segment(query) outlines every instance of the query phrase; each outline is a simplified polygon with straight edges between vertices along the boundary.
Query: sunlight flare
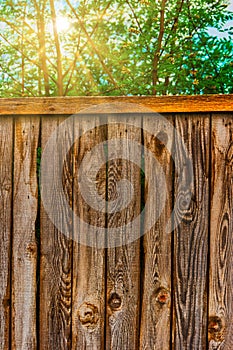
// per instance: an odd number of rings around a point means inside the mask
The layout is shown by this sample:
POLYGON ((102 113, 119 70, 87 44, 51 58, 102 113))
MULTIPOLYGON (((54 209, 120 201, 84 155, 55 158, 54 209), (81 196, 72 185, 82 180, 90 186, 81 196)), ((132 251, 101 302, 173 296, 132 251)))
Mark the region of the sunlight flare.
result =
MULTIPOLYGON (((70 27, 71 24, 68 18, 63 16, 58 16, 56 19, 56 27, 58 32, 63 33, 61 32, 66 32, 70 27)), ((53 25, 51 21, 48 25, 48 30, 52 35, 53 33, 53 25)))

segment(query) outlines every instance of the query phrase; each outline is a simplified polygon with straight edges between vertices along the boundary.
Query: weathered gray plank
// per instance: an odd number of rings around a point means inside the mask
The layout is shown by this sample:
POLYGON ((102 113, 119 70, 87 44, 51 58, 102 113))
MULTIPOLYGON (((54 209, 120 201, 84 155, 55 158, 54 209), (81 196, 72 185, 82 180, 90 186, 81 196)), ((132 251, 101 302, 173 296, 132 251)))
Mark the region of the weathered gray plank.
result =
POLYGON ((116 350, 127 349, 137 349, 139 346, 139 311, 140 289, 139 285, 140 271, 140 241, 139 239, 131 243, 125 244, 130 241, 133 235, 139 235, 140 231, 140 220, 134 228, 131 225, 132 221, 140 214, 140 167, 141 153, 135 146, 131 144, 133 141, 141 143, 141 117, 125 116, 120 119, 112 116, 108 118, 108 123, 119 123, 114 125, 108 124, 108 141, 112 139, 112 143, 108 144, 108 156, 114 160, 109 160, 108 167, 108 209, 112 206, 113 212, 108 214, 108 243, 113 247, 108 249, 107 258, 107 309, 106 332, 106 349, 112 349, 116 350), (123 226, 117 234, 117 238, 110 234, 110 230, 123 226), (131 187, 124 183, 118 187, 118 182, 125 179, 133 186, 131 187), (124 149, 126 153, 126 159, 122 159, 122 152, 124 149), (133 159, 139 160, 139 167, 133 163, 133 159), (131 195, 133 197, 127 205, 127 201, 131 195), (123 209, 117 209, 122 203, 123 209), (122 144, 124 139, 127 144, 122 144), (118 246, 114 247, 115 242, 118 246))
POLYGON ((36 171, 37 167, 37 151, 39 132, 39 118, 34 116, 30 117, 16 117, 15 124, 14 169, 14 187, 13 210, 13 249, 12 254, 13 258, 12 273, 12 349, 28 349, 32 350, 36 349, 36 277, 37 255, 37 246, 35 234, 35 225, 37 216, 38 196, 38 191, 36 171))
POLYGON ((208 220, 209 170, 209 117, 206 115, 181 115, 175 117, 175 126, 176 130, 180 135, 187 150, 188 157, 190 158, 193 171, 194 178, 192 182, 190 180, 190 170, 189 163, 185 154, 184 149, 176 134, 175 141, 175 160, 177 172, 181 172, 182 180, 180 183, 176 175, 175 188, 175 200, 177 204, 175 211, 175 225, 183 218, 175 230, 174 245, 174 307, 175 311, 173 328, 174 332, 174 349, 206 349, 206 326, 207 322, 206 307, 207 262, 208 248, 208 220), (189 205, 188 203, 191 194, 191 200, 189 205))
POLYGON ((103 144, 96 153, 92 154, 90 152, 93 148, 104 141, 104 128, 98 126, 99 122, 98 116, 84 117, 76 116, 74 122, 74 135, 76 140, 74 150, 75 161, 74 166, 74 200, 73 209, 75 214, 74 221, 73 275, 73 284, 72 299, 73 307, 72 322, 73 338, 72 349, 82 349, 91 350, 104 349, 104 331, 105 309, 105 250, 100 241, 100 232, 101 228, 105 228, 105 213, 101 209, 105 211, 106 189, 106 170, 103 144), (93 202, 90 198, 96 197, 96 194, 101 195, 102 202, 97 200, 97 207, 93 209, 93 202), (92 239, 89 225, 93 225, 94 229, 92 239), (86 165, 81 168, 81 164, 84 164, 84 157, 88 157, 86 165), (95 165, 97 165, 96 171, 96 176, 92 177, 95 165), (84 193, 87 197, 82 197, 84 193))
POLYGON ((48 179, 44 178, 44 173, 42 168, 41 175, 41 182, 43 187, 45 181, 49 181, 51 184, 47 190, 51 200, 51 210, 55 210, 56 214, 57 220, 65 225, 70 232, 70 238, 61 233, 54 225, 50 219, 42 201, 41 206, 41 222, 40 245, 41 248, 40 257, 40 349, 57 349, 71 349, 71 303, 72 283, 71 279, 72 273, 72 222, 66 214, 63 198, 57 198, 57 179, 60 175, 59 170, 62 166, 62 177, 63 189, 69 204, 72 208, 72 150, 63 161, 62 151, 65 147, 68 141, 72 139, 72 128, 67 128, 67 132, 63 134, 63 130, 55 129, 67 118, 63 117, 55 117, 51 118, 43 117, 41 126, 42 130, 42 138, 41 142, 42 148, 42 158, 47 141, 55 130, 58 142, 55 151, 51 155, 51 164, 53 160, 59 166, 51 169, 48 179))
POLYGON ((171 240, 172 186, 173 178, 171 152, 173 144, 173 132, 172 117, 167 117, 167 123, 162 118, 148 117, 143 117, 143 123, 144 145, 158 162, 158 166, 155 166, 150 156, 145 153, 145 173, 146 185, 145 202, 154 193, 152 204, 148 208, 145 213, 145 231, 147 226, 151 220, 154 224, 148 232, 145 232, 144 240, 144 267, 143 290, 140 335, 140 349, 159 349, 163 350, 170 349, 171 287, 171 240), (163 196, 166 195, 166 200, 163 204, 163 196))
POLYGON ((12 209, 11 205, 12 199, 12 185, 13 143, 13 117, 8 117, 4 116, 0 118, 0 340, 1 338, 0 347, 1 350, 5 350, 9 348, 10 312, 10 286, 11 288, 10 271, 11 245, 11 229, 12 209))
POLYGON ((233 349, 233 247, 233 151, 233 118, 232 114, 215 114, 212 119, 212 166, 211 201, 211 215, 210 238, 210 268, 209 301, 209 314, 208 331, 209 349, 233 349))

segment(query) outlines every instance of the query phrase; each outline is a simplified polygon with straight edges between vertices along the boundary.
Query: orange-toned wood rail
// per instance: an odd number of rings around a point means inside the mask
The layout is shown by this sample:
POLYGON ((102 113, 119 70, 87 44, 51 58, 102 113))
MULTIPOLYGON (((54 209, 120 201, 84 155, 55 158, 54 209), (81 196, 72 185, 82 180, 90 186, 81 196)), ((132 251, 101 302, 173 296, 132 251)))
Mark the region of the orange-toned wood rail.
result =
MULTIPOLYGON (((95 105, 113 103, 131 103, 136 104, 144 108, 148 108, 155 112, 161 113, 172 112, 208 112, 233 111, 233 94, 231 95, 209 95, 195 96, 162 96, 158 97, 148 96, 110 97, 77 97, 25 98, 0 98, 0 114, 10 115, 13 114, 37 114, 41 115, 56 114, 74 114, 91 107, 95 105)), ((124 107, 126 112, 130 112, 133 109, 124 107)))

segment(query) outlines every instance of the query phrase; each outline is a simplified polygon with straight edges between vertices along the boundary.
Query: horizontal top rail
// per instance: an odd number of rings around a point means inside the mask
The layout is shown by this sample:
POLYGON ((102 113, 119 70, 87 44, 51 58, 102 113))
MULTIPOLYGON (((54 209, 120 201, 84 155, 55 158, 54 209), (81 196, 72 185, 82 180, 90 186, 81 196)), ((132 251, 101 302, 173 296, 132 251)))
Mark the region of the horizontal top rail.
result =
MULTIPOLYGON (((143 96, 107 97, 39 97, 33 98, 29 97, 21 98, 0 98, 0 115, 35 114, 49 115, 64 114, 73 114, 92 108, 91 113, 95 113, 95 106, 102 104, 115 104, 114 113, 131 112, 136 112, 136 109, 124 104, 135 104, 141 108, 138 110, 146 108, 154 112, 162 113, 189 112, 216 112, 233 111, 233 94, 228 95, 212 95, 178 96, 143 96), (116 107, 120 105, 120 108, 116 107)), ((108 109, 104 108, 103 111, 105 114, 108 109)), ((97 113, 101 113, 100 107, 97 113)))

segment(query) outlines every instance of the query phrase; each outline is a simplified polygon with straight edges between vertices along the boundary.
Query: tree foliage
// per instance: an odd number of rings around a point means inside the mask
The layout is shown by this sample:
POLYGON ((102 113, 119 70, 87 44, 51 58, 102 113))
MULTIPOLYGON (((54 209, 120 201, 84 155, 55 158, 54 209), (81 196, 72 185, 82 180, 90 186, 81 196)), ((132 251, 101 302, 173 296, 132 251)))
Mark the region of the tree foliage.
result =
POLYGON ((229 93, 233 92, 232 72, 233 62, 232 28, 228 28, 228 37, 218 38, 208 34, 208 27, 214 27, 224 32, 224 24, 233 18, 232 13, 226 10, 228 3, 222 0, 161 0, 157 2, 150 0, 82 0, 78 1, 74 0, 2 0, 0 14, 1 27, 0 42, 1 61, 0 66, 0 96, 8 96, 103 95, 121 95, 229 93))

